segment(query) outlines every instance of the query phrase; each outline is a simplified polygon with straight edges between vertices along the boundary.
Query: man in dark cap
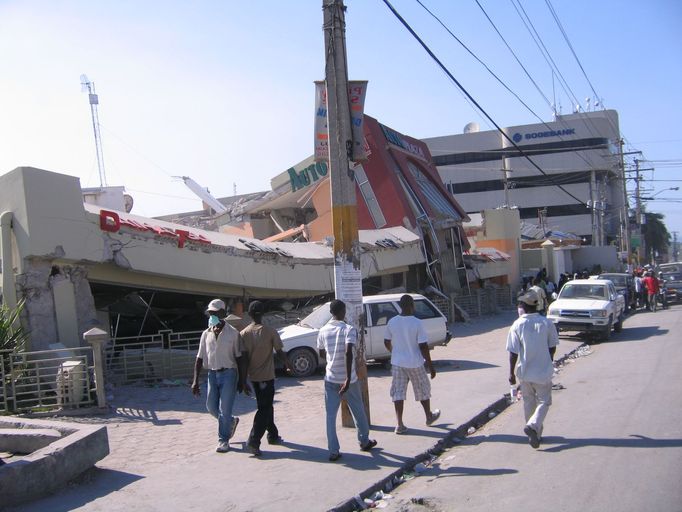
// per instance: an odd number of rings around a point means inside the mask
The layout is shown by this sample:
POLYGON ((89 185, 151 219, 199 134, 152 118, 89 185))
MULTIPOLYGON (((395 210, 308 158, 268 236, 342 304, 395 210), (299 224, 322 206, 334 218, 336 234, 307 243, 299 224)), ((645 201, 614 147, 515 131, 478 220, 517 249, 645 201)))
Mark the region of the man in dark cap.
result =
POLYGON ((538 449, 541 438, 544 419, 552 402, 551 395, 554 353, 559 342, 557 330, 551 321, 537 312, 539 298, 536 292, 531 289, 518 298, 519 317, 512 325, 508 334, 506 348, 509 353, 509 384, 515 385, 518 377, 523 401, 526 424, 524 430, 532 447, 538 449))
POLYGON ((273 353, 274 351, 286 369, 291 370, 288 360, 282 349, 283 345, 276 330, 261 323, 265 309, 263 303, 259 301, 254 301, 249 304, 248 312, 253 322, 241 331, 248 365, 248 376, 254 388, 257 404, 257 411, 254 417, 253 424, 246 447, 247 452, 257 456, 261 455, 260 444, 263 436, 267 430, 267 440, 269 444, 280 444, 282 440, 274 420, 275 369, 273 353))

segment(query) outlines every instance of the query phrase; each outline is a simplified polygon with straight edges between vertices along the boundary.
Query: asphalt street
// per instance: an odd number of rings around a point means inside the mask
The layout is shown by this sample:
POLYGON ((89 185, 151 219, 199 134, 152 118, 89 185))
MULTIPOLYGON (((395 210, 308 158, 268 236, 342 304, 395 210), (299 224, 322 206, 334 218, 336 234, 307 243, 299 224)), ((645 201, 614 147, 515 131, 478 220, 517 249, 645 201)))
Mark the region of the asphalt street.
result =
POLYGON ((553 404, 546 420, 543 444, 536 450, 529 446, 523 432, 523 412, 521 403, 514 404, 478 431, 447 451, 420 475, 393 490, 393 500, 387 500, 387 510, 416 511, 548 511, 682 511, 682 505, 682 340, 682 305, 654 313, 641 312, 627 318, 623 332, 614 335, 611 341, 591 346, 590 353, 565 366, 555 377, 554 383, 565 387, 553 393, 553 404))

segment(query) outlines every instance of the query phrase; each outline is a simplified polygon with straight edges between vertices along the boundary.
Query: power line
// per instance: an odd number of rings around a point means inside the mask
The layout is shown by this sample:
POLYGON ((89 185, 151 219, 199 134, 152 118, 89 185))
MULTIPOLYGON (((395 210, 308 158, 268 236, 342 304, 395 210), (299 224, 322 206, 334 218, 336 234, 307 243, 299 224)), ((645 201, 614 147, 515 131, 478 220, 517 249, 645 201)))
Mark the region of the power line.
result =
MULTIPOLYGON (((447 75, 495 127, 501 134, 519 153, 523 157, 535 167, 539 172, 545 176, 550 177, 547 173, 528 156, 504 131, 462 85, 438 58, 429 47, 391 4, 389 0, 383 0, 389 9, 410 33, 419 43, 429 55, 447 75)), ((586 203, 568 191, 562 185, 557 185, 557 187, 580 204, 587 207, 586 203)))

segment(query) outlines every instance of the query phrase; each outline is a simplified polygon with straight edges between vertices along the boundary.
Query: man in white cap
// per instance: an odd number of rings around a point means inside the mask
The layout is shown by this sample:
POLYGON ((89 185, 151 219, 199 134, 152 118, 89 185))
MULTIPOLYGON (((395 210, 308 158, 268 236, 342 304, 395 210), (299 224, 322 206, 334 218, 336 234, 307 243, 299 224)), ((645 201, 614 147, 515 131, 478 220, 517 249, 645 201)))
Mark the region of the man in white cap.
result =
POLYGON ((199 378, 203 365, 208 368, 208 387, 206 405, 208 412, 218 420, 218 445, 215 451, 222 453, 229 451, 229 439, 233 436, 239 419, 232 416, 233 407, 237 391, 249 392, 245 382, 246 376, 245 360, 242 356, 244 349, 242 338, 237 330, 225 322, 226 308, 224 301, 215 298, 209 304, 206 312, 209 316, 208 327, 202 334, 195 364, 192 391, 195 396, 200 396, 199 378))
POLYGON ((514 386, 518 379, 522 396, 526 423, 524 430, 532 447, 538 449, 541 439, 544 419, 552 402, 551 395, 554 353, 559 342, 557 330, 552 322, 537 312, 539 297, 533 289, 518 297, 518 307, 519 317, 512 325, 507 337, 506 349, 509 353, 509 383, 514 386))

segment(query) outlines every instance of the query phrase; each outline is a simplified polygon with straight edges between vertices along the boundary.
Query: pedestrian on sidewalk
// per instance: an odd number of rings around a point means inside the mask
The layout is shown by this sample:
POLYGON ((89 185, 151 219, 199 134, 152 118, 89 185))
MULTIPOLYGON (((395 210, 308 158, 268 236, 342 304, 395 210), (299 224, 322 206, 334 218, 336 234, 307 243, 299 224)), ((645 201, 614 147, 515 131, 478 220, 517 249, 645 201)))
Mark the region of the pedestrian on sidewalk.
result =
POLYGON ((408 432, 408 428, 403 424, 403 412, 408 383, 411 382, 416 401, 420 402, 424 410, 426 421, 426 425, 430 426, 438 419, 441 413, 438 409, 432 411, 430 407, 431 385, 427 371, 429 371, 431 380, 435 378, 436 372, 431 360, 428 345, 428 336, 423 326, 422 321, 414 316, 414 298, 410 295, 405 293, 400 299, 399 304, 401 308, 400 315, 392 317, 387 324, 384 337, 384 343, 387 349, 391 353, 392 383, 390 391, 391 398, 394 404, 397 422, 394 432, 398 434, 404 434, 408 432))
POLYGON ((291 369, 288 359, 282 350, 283 346, 277 331, 271 327, 261 324, 265 309, 263 303, 259 301, 254 301, 249 304, 248 313, 253 322, 242 330, 240 334, 243 340, 246 358, 248 362, 248 376, 253 386, 257 403, 257 411, 254 417, 253 424, 246 446, 246 451, 257 456, 261 455, 260 447, 261 439, 267 430, 267 444, 280 444, 282 440, 274 420, 275 371, 274 352, 287 370, 291 369))
POLYGON ((523 400, 524 412, 526 424, 524 430, 532 447, 538 448, 541 440, 544 419, 552 402, 551 398, 554 354, 559 343, 557 330, 552 322, 537 312, 538 296, 534 290, 530 290, 518 298, 519 317, 512 325, 507 337, 506 348, 510 355, 509 360, 510 371, 509 376, 509 383, 514 386, 518 379, 523 400))
POLYGON ((546 315, 546 308, 548 303, 547 296, 545 290, 542 286, 542 282, 537 276, 533 281, 533 285, 528 289, 535 291, 538 297, 537 312, 542 315, 546 315))
POLYGON ((214 299, 209 304, 206 312, 209 316, 208 327, 202 334, 194 368, 194 376, 191 388, 194 395, 200 396, 199 377, 204 365, 208 370, 208 386, 206 404, 208 412, 218 420, 218 445, 215 451, 222 453, 229 451, 229 439, 234 435, 239 419, 232 416, 233 407, 237 391, 249 392, 246 382, 246 361, 242 355, 244 351, 242 338, 237 330, 225 322, 226 312, 225 303, 219 299, 214 299))
POLYGON ((357 431, 357 436, 361 451, 369 451, 376 446, 377 441, 369 439, 369 426, 355 367, 355 354, 357 339, 357 330, 345 322, 346 306, 344 302, 339 300, 333 300, 329 307, 333 318, 320 329, 317 340, 317 345, 320 357, 326 359, 325 386, 326 429, 330 461, 336 461, 341 457, 340 448, 336 430, 336 422, 342 397, 346 400, 354 420, 357 431))

